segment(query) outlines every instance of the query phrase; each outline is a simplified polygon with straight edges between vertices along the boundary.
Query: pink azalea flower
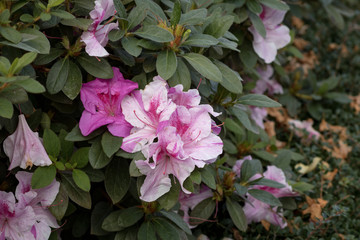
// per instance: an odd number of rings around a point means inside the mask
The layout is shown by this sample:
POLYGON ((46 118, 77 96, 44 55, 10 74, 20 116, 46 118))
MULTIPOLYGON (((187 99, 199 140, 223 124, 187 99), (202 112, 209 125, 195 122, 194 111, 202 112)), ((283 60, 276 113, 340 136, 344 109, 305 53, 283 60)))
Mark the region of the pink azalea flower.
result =
POLYGON ((10 239, 13 240, 24 240, 22 239, 31 240, 35 240, 34 236, 31 232, 32 227, 36 222, 35 214, 31 206, 23 207, 16 203, 13 193, 9 193, 0 191, 0 240, 10 239))
POLYGON ((319 139, 321 134, 312 127, 313 123, 314 122, 310 119, 306 121, 301 121, 292 119, 288 120, 288 121, 290 128, 290 129, 294 130, 294 133, 299 137, 303 137, 305 131, 308 135, 307 141, 311 141, 314 137, 315 141, 319 139))
POLYGON ((112 0, 96 0, 95 3, 95 8, 90 13, 90 17, 94 20, 87 32, 82 33, 81 39, 86 45, 85 51, 91 56, 103 57, 109 55, 107 51, 106 51, 104 47, 108 41, 108 35, 110 31, 114 29, 118 29, 118 23, 111 23, 103 25, 100 24, 102 21, 107 19, 115 13, 115 8, 112 0))
POLYGON ((19 182, 19 183, 16 189, 15 195, 18 200, 18 205, 24 207, 32 207, 35 217, 34 217, 36 221, 32 227, 31 232, 36 240, 47 240, 51 233, 51 228, 58 228, 59 226, 55 218, 48 209, 47 209, 50 205, 55 199, 59 191, 60 183, 55 180, 48 186, 40 189, 31 189, 31 183, 32 173, 25 172, 21 171, 15 175, 19 182))
POLYGON ((265 220, 274 225, 281 227, 279 228, 283 228, 287 226, 287 222, 285 221, 283 216, 282 211, 278 212, 278 207, 271 207, 271 206, 256 199, 251 196, 248 196, 248 201, 252 203, 251 204, 247 202, 243 208, 248 223, 255 222, 260 222, 261 220, 265 220))
POLYGON ((283 94, 283 89, 281 85, 275 80, 274 79, 270 79, 272 76, 274 72, 273 68, 269 65, 266 65, 265 68, 257 68, 257 72, 258 72, 260 76, 260 80, 259 78, 256 83, 256 87, 252 90, 253 93, 262 94, 264 94, 267 90, 268 95, 273 96, 271 95, 278 94, 283 94))
POLYGON ((136 161, 136 164, 140 171, 147 176, 143 185, 140 190, 141 194, 141 199, 145 201, 153 201, 170 190, 171 184, 169 174, 174 175, 179 181, 183 191, 189 194, 190 192, 183 187, 183 183, 190 175, 196 166, 202 168, 206 163, 210 163, 214 161, 218 155, 222 154, 222 148, 223 144, 220 138, 211 132, 211 119, 208 112, 200 107, 196 107, 188 109, 183 106, 178 106, 176 110, 168 121, 168 125, 164 127, 158 134, 158 142, 152 144, 142 152, 147 159, 146 161, 136 161), (149 161, 152 156, 152 162, 149 161))
POLYGON ((241 176, 241 168, 245 160, 252 160, 252 156, 250 155, 248 155, 243 158, 236 161, 235 164, 232 169, 233 172, 237 174, 236 175, 239 179, 241 176))
POLYGON ((18 166, 25 169, 29 166, 35 165, 38 166, 47 166, 52 164, 52 162, 47 154, 39 137, 37 132, 33 132, 29 127, 23 114, 22 113, 19 117, 18 125, 14 133, 5 139, 3 145, 5 154, 9 157, 11 162, 8 171, 18 166))
POLYGON ((257 125, 263 129, 265 128, 264 125, 264 120, 267 115, 267 111, 266 108, 260 107, 255 107, 251 106, 250 108, 251 112, 251 118, 254 120, 257 125))
POLYGON ((189 210, 193 210, 195 206, 199 204, 202 201, 213 196, 213 194, 212 190, 205 185, 202 185, 200 191, 197 193, 186 194, 182 192, 180 192, 179 200, 180 206, 180 210, 182 210, 184 214, 183 217, 184 221, 187 223, 190 228, 194 228, 198 225, 191 225, 189 224, 190 220, 189 214, 189 210))
MULTIPOLYGON (((275 225, 277 225, 283 228, 287 226, 287 224, 282 214, 282 211, 278 212, 277 207, 273 207, 254 198, 250 195, 248 195, 248 199, 250 203, 247 202, 244 207, 244 210, 248 223, 255 222, 260 222, 261 220, 265 220, 275 225)), ((258 189, 266 191, 278 198, 285 197, 289 197, 298 196, 297 192, 293 192, 292 187, 286 182, 286 178, 284 172, 280 169, 275 166, 268 166, 266 171, 263 174, 264 178, 269 179, 275 181, 284 185, 284 188, 275 188, 266 186, 256 185, 251 188, 254 189, 258 189)), ((253 180, 260 176, 258 173, 254 179, 253 180)))
POLYGON ((112 79, 101 79, 97 78, 90 82, 83 84, 80 92, 80 96, 85 109, 80 119, 79 126, 82 134, 86 136, 96 129, 104 125, 108 125, 108 130, 115 136, 124 137, 130 134, 131 125, 125 121, 121 108, 121 102, 125 96, 129 94, 138 87, 138 84, 129 80, 124 79, 118 68, 113 68, 114 76, 112 79))
POLYGON ((128 152, 136 152, 141 150, 147 145, 152 143, 155 138, 157 133, 162 126, 168 121, 172 113, 175 111, 176 105, 171 99, 168 99, 168 87, 166 81, 158 76, 153 79, 154 81, 147 85, 144 90, 134 91, 131 95, 124 98, 121 104, 126 121, 130 123, 133 127, 131 131, 131 134, 123 139, 122 149, 128 152))
POLYGON ((282 48, 286 46, 291 40, 289 33, 289 28, 283 25, 280 25, 284 18, 286 11, 283 11, 270 8, 266 6, 262 5, 264 11, 259 15, 265 27, 266 31, 266 38, 263 38, 257 31, 254 26, 249 27, 248 29, 252 34, 254 38, 253 42, 253 46, 255 51, 261 59, 262 58, 267 63, 272 63, 275 59, 277 54, 277 50, 282 48))

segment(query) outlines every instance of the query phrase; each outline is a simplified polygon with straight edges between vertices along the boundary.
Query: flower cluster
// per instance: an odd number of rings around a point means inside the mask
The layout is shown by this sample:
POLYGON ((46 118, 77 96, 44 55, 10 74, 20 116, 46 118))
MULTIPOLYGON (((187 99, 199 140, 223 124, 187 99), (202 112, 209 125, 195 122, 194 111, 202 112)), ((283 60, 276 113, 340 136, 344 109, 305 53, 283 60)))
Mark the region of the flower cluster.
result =
POLYGON ((116 12, 114 5, 113 0, 96 0, 95 3, 95 8, 90 12, 90 16, 93 21, 88 30, 88 31, 83 33, 81 37, 81 41, 85 43, 86 47, 85 49, 87 53, 91 56, 103 57, 109 55, 107 51, 106 51, 104 47, 108 41, 108 35, 110 31, 114 29, 118 29, 118 23, 110 23, 101 25, 102 22, 107 19, 111 16, 116 12))
POLYGON ((284 18, 286 11, 283 11, 270 8, 266 6, 262 5, 263 10, 260 16, 266 30, 266 36, 265 38, 252 26, 248 29, 252 34, 254 38, 253 42, 253 46, 255 51, 258 55, 261 58, 267 63, 272 63, 275 59, 277 54, 277 50, 282 48, 286 46, 291 40, 289 32, 289 28, 283 25, 280 25, 284 18))
POLYGON ((6 138, 3 144, 5 154, 10 158, 10 165, 8 171, 18 166, 25 169, 34 165, 39 166, 47 166, 52 164, 52 162, 47 154, 39 137, 37 132, 33 132, 28 125, 24 115, 20 113, 19 117, 18 125, 14 133, 6 138))
MULTIPOLYGON (((270 223, 279 226, 283 228, 287 226, 286 220, 285 222, 281 211, 278 211, 278 207, 271 207, 270 205, 260 201, 251 196, 252 195, 247 194, 247 202, 245 203, 244 210, 248 223, 255 222, 259 222, 265 220, 270 223)), ((290 185, 286 182, 286 178, 284 172, 280 169, 275 166, 268 166, 266 171, 263 173, 263 177, 275 181, 285 186, 282 188, 275 188, 266 186, 258 185, 252 186, 251 189, 258 189, 266 191, 278 198, 284 197, 288 197, 297 196, 298 194, 293 191, 290 185)), ((247 156, 237 161, 233 168, 233 170, 239 178, 241 175, 241 166, 245 160, 252 160, 251 156, 247 156)), ((260 178, 261 174, 257 174, 249 180, 254 180, 260 178)))
POLYGON ((25 239, 28 240, 48 240, 51 233, 51 228, 58 228, 59 226, 55 218, 47 208, 55 199, 60 187, 60 183, 54 180, 49 186, 41 189, 32 189, 30 184, 32 175, 31 173, 20 171, 15 175, 19 182, 15 192, 15 196, 11 193, 0 191, 0 239, 19 240, 25 239))
POLYGON ((200 104, 200 96, 197 90, 190 90, 187 92, 183 92, 183 85, 178 85, 170 89, 165 80, 158 76, 153 79, 154 81, 147 85, 144 90, 135 91, 129 96, 125 96, 121 104, 122 110, 126 121, 130 123, 132 127, 130 135, 123 139, 122 149, 131 153, 141 151, 147 160, 140 160, 135 162, 140 172, 147 176, 140 190, 142 200, 150 202, 155 200, 170 190, 171 185, 170 174, 176 177, 180 183, 183 191, 186 193, 191 193, 183 187, 183 183, 186 179, 196 167, 203 168, 205 164, 213 162, 222 152, 223 143, 221 139, 215 134, 218 130, 209 114, 216 116, 220 115, 214 111, 210 105, 200 104))

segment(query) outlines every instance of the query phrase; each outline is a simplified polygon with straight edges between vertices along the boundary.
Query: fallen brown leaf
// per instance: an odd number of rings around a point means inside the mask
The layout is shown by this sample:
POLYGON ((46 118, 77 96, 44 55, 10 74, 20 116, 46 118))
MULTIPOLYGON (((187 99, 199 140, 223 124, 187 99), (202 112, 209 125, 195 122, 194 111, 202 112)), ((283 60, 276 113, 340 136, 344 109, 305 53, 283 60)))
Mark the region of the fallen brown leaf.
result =
POLYGON ((301 38, 295 38, 293 42, 296 48, 298 48, 300 50, 304 50, 304 48, 310 44, 309 42, 301 38))
POLYGON ((356 95, 358 96, 347 96, 353 101, 350 103, 350 107, 354 109, 355 109, 355 112, 357 115, 360 111, 360 95, 356 95))
POLYGON ((275 137, 276 137, 275 126, 275 122, 273 121, 268 121, 264 122, 264 124, 265 130, 268 135, 270 138, 275 137))
POLYGON ((310 217, 311 221, 316 222, 320 220, 323 220, 323 216, 321 215, 322 211, 322 210, 326 205, 329 202, 325 200, 320 198, 316 199, 311 199, 310 197, 306 196, 306 202, 308 206, 308 208, 302 211, 303 215, 308 214, 310 214, 310 217))
POLYGON ((270 227, 271 224, 267 221, 265 220, 261 220, 261 223, 266 230, 269 231, 270 227))

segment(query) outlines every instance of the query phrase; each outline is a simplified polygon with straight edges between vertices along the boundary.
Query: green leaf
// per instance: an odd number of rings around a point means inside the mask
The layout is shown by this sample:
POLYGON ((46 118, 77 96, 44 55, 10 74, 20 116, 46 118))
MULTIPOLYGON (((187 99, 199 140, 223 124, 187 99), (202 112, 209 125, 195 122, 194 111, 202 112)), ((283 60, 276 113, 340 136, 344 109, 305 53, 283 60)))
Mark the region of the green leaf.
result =
POLYGON ((182 45, 194 46, 199 47, 209 47, 218 44, 219 42, 216 38, 210 35, 206 34, 202 34, 198 33, 199 34, 194 34, 189 37, 182 45))
POLYGON ((34 64, 39 65, 45 65, 53 61, 59 57, 65 52, 64 49, 51 48, 49 54, 38 54, 36 60, 35 58, 34 64))
POLYGON ((233 106, 230 110, 233 115, 239 120, 244 127, 250 131, 256 133, 254 134, 258 134, 258 129, 252 125, 248 115, 246 112, 241 109, 234 107, 233 106))
POLYGON ((288 11, 290 9, 288 5, 282 1, 280 0, 259 0, 260 3, 273 9, 275 9, 283 11, 288 11))
POLYGON ((189 221, 190 225, 197 225, 201 223, 210 217, 214 211, 216 206, 215 201, 211 198, 207 198, 199 203, 199 204, 195 206, 193 210, 191 211, 190 216, 191 217, 189 221))
POLYGON ((247 181, 253 176, 257 173, 262 173, 262 166, 260 161, 255 159, 251 160, 245 160, 242 165, 240 172, 241 172, 241 181, 247 181))
POLYGON ((109 165, 106 169, 105 174, 105 183, 104 181, 106 191, 114 204, 118 202, 124 197, 127 192, 129 188, 130 184, 129 166, 126 160, 122 159, 114 159, 109 165))
POLYGON ((91 209, 91 200, 90 193, 85 191, 84 191, 78 187, 77 186, 73 180, 72 177, 66 174, 62 174, 62 182, 67 193, 71 200, 73 201, 80 206, 85 208, 87 209, 91 209))
POLYGON ((264 38, 266 38, 266 30, 264 25, 262 21, 259 16, 251 12, 249 12, 249 17, 254 27, 259 34, 264 38))
POLYGON ((116 11, 120 18, 126 18, 127 16, 126 10, 122 2, 120 1, 122 0, 113 0, 114 6, 116 11))
POLYGON ((261 14, 263 10, 262 6, 261 5, 258 1, 259 0, 247 0, 246 3, 247 8, 252 12, 256 14, 261 14))
POLYGON ((110 41, 115 42, 121 39, 125 34, 125 30, 120 30, 114 29, 111 31, 110 32, 108 36, 110 41))
POLYGON ((247 228, 247 220, 244 212, 242 208, 239 203, 235 201, 228 197, 226 199, 226 207, 228 212, 236 227, 241 231, 245 232, 247 228))
POLYGON ((102 224, 102 229, 109 232, 115 232, 120 231, 124 229, 124 227, 121 227, 118 223, 118 219, 120 215, 122 212, 122 210, 116 210, 118 211, 111 212, 104 220, 102 224))
POLYGON ((47 7, 50 8, 57 6, 63 3, 65 0, 49 0, 48 3, 47 7))
POLYGON ((50 207, 49 208, 50 212, 54 215, 57 220, 60 221, 64 216, 68 207, 69 199, 68 195, 64 188, 63 184, 60 184, 59 192, 58 193, 54 201, 50 207))
POLYGON ((160 238, 162 240, 170 240, 168 239, 175 240, 180 240, 180 238, 179 234, 177 230, 173 225, 163 218, 153 218, 152 221, 154 225, 155 230, 157 234, 160 238))
POLYGON ((80 92, 82 84, 82 75, 81 71, 77 65, 71 61, 70 60, 69 67, 69 73, 65 84, 62 90, 65 95, 72 100, 73 100, 77 97, 80 92))
POLYGON ((198 9, 190 10, 190 11, 186 13, 181 15, 180 21, 179 24, 182 25, 199 25, 203 23, 207 16, 207 9, 205 8, 202 8, 198 9))
POLYGON ((155 42, 159 42, 161 43, 166 42, 170 42, 174 40, 174 35, 173 37, 172 33, 167 30, 157 26, 158 25, 146 25, 141 30, 134 32, 134 34, 140 37, 151 40, 155 42))
POLYGON ((117 221, 119 226, 124 227, 124 228, 129 227, 133 225, 141 219, 144 215, 144 214, 143 210, 137 207, 131 207, 129 208, 128 208, 120 210, 119 216, 117 221))
POLYGON ((15 44, 17 44, 21 41, 22 37, 21 33, 19 32, 15 29, 11 27, 8 27, 0 26, 0 35, 11 42, 15 44))
POLYGON ((73 169, 72 176, 74 181, 79 188, 87 192, 91 191, 90 190, 91 185, 90 184, 90 180, 88 176, 84 171, 77 169, 73 169))
POLYGON ((168 80, 169 78, 173 76, 177 68, 177 58, 175 52, 171 50, 165 50, 161 52, 160 53, 157 58, 156 65, 156 69, 158 73, 164 80, 168 80))
POLYGON ((55 94, 61 91, 65 84, 67 80, 69 72, 69 60, 70 59, 66 58, 65 59, 61 59, 56 62, 52 67, 47 77, 46 83, 46 87, 47 89, 50 94, 55 94))
MULTIPOLYGON (((29 52, 25 54, 20 58, 19 58, 14 67, 13 69, 13 66, 10 67, 14 70, 11 71, 11 73, 16 74, 18 74, 24 67, 28 65, 34 61, 37 55, 37 53, 33 52, 29 52)), ((13 65, 15 62, 14 60, 13 65)))
POLYGON ((241 196, 245 196, 246 192, 247 194, 248 189, 247 187, 239 184, 240 183, 235 183, 234 186, 236 190, 237 193, 241 196))
POLYGON ((174 212, 169 212, 162 210, 161 212, 164 216, 170 220, 186 233, 191 235, 192 233, 190 229, 181 216, 174 212))
POLYGON ((7 75, 9 68, 10 70, 11 65, 9 61, 6 57, 0 56, 0 71, 3 75, 7 75))
POLYGON ((178 84, 182 84, 184 88, 183 90, 186 91, 190 89, 191 85, 191 79, 190 72, 188 69, 188 68, 181 58, 178 58, 177 61, 177 67, 175 72, 172 77, 168 80, 169 85, 172 87, 173 87, 178 84))
POLYGON ((102 149, 100 141, 97 141, 92 144, 92 145, 89 152, 89 161, 91 165, 94 169, 100 169, 108 165, 111 160, 109 157, 108 158, 102 149))
POLYGON ((157 239, 154 226, 151 222, 152 221, 145 221, 147 222, 143 222, 139 229, 138 234, 137 236, 139 240, 157 240, 157 239))
POLYGON ((248 94, 244 96, 243 96, 238 99, 238 102, 239 104, 248 105, 260 107, 281 107, 281 104, 275 101, 264 95, 258 94, 248 94))
POLYGON ((170 19, 171 26, 175 26, 179 23, 181 16, 181 5, 179 1, 180 0, 176 0, 174 4, 173 11, 172 9, 171 21, 170 19))
POLYGON ((330 18, 331 22, 333 22, 335 26, 341 30, 343 30, 345 26, 345 22, 343 17, 340 13, 340 12, 337 7, 334 6, 329 4, 329 5, 324 6, 329 18, 330 18))
POLYGON ((60 141, 58 137, 52 130, 47 128, 47 129, 44 130, 43 141, 44 146, 48 154, 54 157, 56 157, 59 155, 61 148, 60 141))
POLYGON ((272 179, 261 178, 261 179, 250 182, 250 185, 257 185, 268 186, 274 188, 283 188, 286 186, 278 182, 271 180, 272 179))
POLYGON ((348 96, 346 93, 334 92, 329 92, 331 93, 327 93, 323 96, 326 98, 331 99, 335 101, 343 104, 347 104, 351 102, 351 98, 350 100, 348 96))
POLYGON ((23 88, 28 92, 33 93, 42 93, 46 91, 45 87, 37 81, 31 78, 29 78, 25 80, 22 80, 14 82, 14 84, 23 88))
POLYGON ((33 28, 26 28, 22 30, 20 30, 22 36, 22 40, 18 43, 16 44, 11 42, 5 41, 0 41, 0 43, 17 48, 23 49, 23 50, 32 52, 36 52, 42 54, 48 54, 50 50, 50 44, 46 36, 39 31, 33 28))
POLYGON ((221 16, 219 14, 219 17, 217 17, 208 25, 204 31, 205 34, 208 34, 214 36, 215 38, 219 38, 223 36, 230 28, 233 23, 234 20, 234 16, 229 15, 221 16))
POLYGON ((126 38, 122 38, 121 41, 122 45, 126 51, 130 54, 135 57, 137 57, 141 54, 142 50, 142 48, 138 46, 138 44, 139 40, 137 38, 133 37, 124 37, 126 38))
POLYGON ((298 192, 302 193, 312 190, 315 186, 311 184, 304 182, 295 182, 297 183, 291 184, 291 185, 294 190, 298 192))
POLYGON ((90 25, 93 21, 92 19, 79 18, 76 18, 72 19, 65 19, 61 20, 61 24, 65 25, 66 26, 70 26, 78 28, 82 30, 87 31, 90 25))
POLYGON ((194 170, 189 177, 193 183, 194 182, 196 184, 200 185, 201 181, 201 174, 200 172, 197 168, 195 169, 194 170))
POLYGON ((131 30, 143 21, 147 14, 146 8, 147 8, 146 4, 142 4, 138 5, 134 8, 131 11, 127 19, 129 23, 128 28, 130 30, 131 30))
POLYGON ((1 91, 1 96, 2 98, 6 98, 14 104, 18 104, 27 102, 28 100, 28 96, 25 90, 22 88, 15 85, 10 85, 1 91))
POLYGON ((51 15, 53 15, 62 19, 74 19, 75 17, 75 16, 68 12, 63 10, 57 9, 59 10, 53 10, 51 11, 51 15))
POLYGON ((241 84, 242 79, 239 74, 220 61, 216 60, 214 64, 218 67, 222 74, 223 75, 221 84, 224 88, 233 93, 238 94, 242 93, 242 82, 241 84))
POLYGON ((226 129, 227 129, 232 132, 236 134, 242 135, 243 134, 243 130, 239 124, 232 119, 230 118, 226 118, 225 123, 225 125, 226 129))
POLYGON ((261 201, 272 206, 282 206, 282 205, 278 198, 275 197, 270 193, 266 191, 257 189, 251 189, 247 191, 252 197, 256 198, 256 199, 261 201))
POLYGON ((102 135, 101 143, 102 147, 102 148, 104 152, 109 158, 115 154, 120 148, 122 144, 122 138, 114 136, 112 134, 107 131, 102 135))
POLYGON ((0 117, 2 117, 6 118, 11 119, 13 115, 13 107, 12 103, 8 99, 0 97, 0 109, 1 109, 0 113, 0 117))
POLYGON ((213 169, 211 169, 211 167, 207 165, 202 169, 201 170, 201 176, 202 182, 203 182, 209 187, 212 189, 216 190, 216 184, 215 177, 213 169))
POLYGON ((31 186, 34 190, 35 189, 43 188, 51 184, 55 178, 56 174, 56 167, 53 165, 49 165, 51 166, 42 167, 38 167, 35 171, 32 177, 31 182, 31 186))
POLYGON ((194 53, 188 53, 183 56, 189 63, 192 67, 202 75, 210 80, 217 82, 221 82, 222 80, 222 75, 218 68, 206 57, 200 54, 194 53))
POLYGON ((93 132, 87 136, 84 136, 82 135, 78 124, 70 131, 65 138, 65 140, 73 142, 82 141, 90 140, 91 139, 101 134, 103 131, 102 129, 98 129, 93 132))
POLYGON ((108 234, 108 232, 102 229, 102 225, 105 218, 111 213, 112 209, 111 205, 105 202, 99 202, 94 208, 91 215, 91 226, 90 233, 93 235, 100 236, 104 236, 108 234))
POLYGON ((171 185, 170 191, 165 194, 156 200, 160 203, 161 207, 168 211, 173 208, 178 201, 179 197, 180 189, 180 185, 179 183, 175 183, 173 179, 171 181, 172 184, 171 185))
POLYGON ((99 58, 91 57, 84 53, 82 54, 76 58, 78 62, 87 72, 95 77, 103 79, 109 79, 113 78, 113 71, 111 65, 103 58, 99 58), (99 62, 98 58, 99 59, 101 60, 99 62))

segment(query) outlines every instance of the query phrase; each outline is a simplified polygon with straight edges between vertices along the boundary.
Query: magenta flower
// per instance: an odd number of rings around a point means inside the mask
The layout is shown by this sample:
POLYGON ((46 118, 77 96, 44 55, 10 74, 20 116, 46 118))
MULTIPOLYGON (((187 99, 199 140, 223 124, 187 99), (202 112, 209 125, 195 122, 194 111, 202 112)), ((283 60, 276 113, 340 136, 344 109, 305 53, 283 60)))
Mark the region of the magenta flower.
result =
POLYGON ((264 129, 264 119, 265 119, 267 115, 267 111, 266 108, 260 107, 255 107, 251 106, 250 108, 251 112, 251 117, 260 128, 264 129))
POLYGON ((158 131, 159 125, 164 125, 166 121, 168 121, 171 115, 175 110, 176 106, 168 97, 168 87, 166 81, 158 76, 153 79, 154 81, 147 85, 144 90, 134 91, 132 95, 124 98, 121 104, 126 121, 130 123, 132 126, 131 134, 123 139, 122 149, 131 153, 139 151, 149 144, 151 144, 156 137, 158 131))
POLYGON ((138 84, 129 80, 124 79, 118 68, 113 68, 114 76, 112 79, 101 79, 97 78, 90 82, 83 84, 80 92, 80 96, 85 109, 82 114, 79 125, 82 134, 86 136, 96 129, 104 125, 108 125, 108 131, 115 136, 124 137, 130 134, 131 125, 125 121, 121 108, 121 102, 125 96, 129 94, 138 87, 138 84))
POLYGON ((90 26, 87 32, 84 32, 81 37, 81 41, 85 43, 86 45, 85 51, 91 56, 103 57, 109 55, 107 51, 106 51, 104 47, 108 41, 108 35, 111 30, 118 28, 118 23, 111 23, 103 25, 100 24, 102 21, 107 19, 111 16, 116 12, 114 7, 113 0, 95 0, 95 8, 90 12, 90 16, 94 21, 90 26))
POLYGON ((264 38, 258 33, 254 26, 249 27, 248 29, 252 34, 254 38, 253 41, 253 46, 255 51, 258 55, 261 58, 267 63, 272 63, 275 59, 277 54, 277 50, 282 48, 286 46, 291 40, 289 33, 289 28, 283 25, 280 25, 284 18, 286 11, 283 11, 270 8, 266 6, 262 5, 264 11, 259 15, 265 27, 266 31, 266 37, 264 38))
MULTIPOLYGON (((205 185, 201 185, 200 191, 197 193, 186 194, 182 192, 180 192, 179 200, 180 206, 180 210, 182 210, 184 214, 183 217, 184 221, 187 223, 190 228, 194 228, 198 225, 189 225, 190 221, 189 210, 193 210, 195 207, 197 205, 202 201, 213 196, 213 194, 212 190, 205 185)), ((201 222, 201 220, 198 221, 201 222)))
MULTIPOLYGON (((246 216, 248 223, 255 222, 260 222, 261 220, 265 220, 275 225, 277 225, 283 228, 287 226, 287 224, 282 214, 282 211, 278 211, 277 207, 273 207, 256 199, 249 195, 248 194, 248 199, 250 203, 246 202, 244 208, 244 212, 246 216)), ((292 190, 291 186, 286 182, 286 178, 284 172, 280 169, 275 166, 268 166, 266 171, 263 174, 264 178, 272 180, 284 185, 284 188, 275 188, 266 186, 256 185, 251 188, 254 189, 258 189, 266 191, 278 198, 283 197, 289 197, 298 196, 298 194, 292 190)), ((253 181, 254 180, 261 175, 256 174, 257 177, 252 177, 253 181)))
POLYGON ((37 132, 33 132, 29 127, 26 120, 24 115, 22 113, 19 117, 18 125, 14 133, 5 139, 3 145, 5 154, 9 157, 11 162, 8 171, 18 166, 24 169, 28 167, 33 165, 40 166, 47 166, 52 164, 52 162, 47 154, 39 137, 37 132))
POLYGON ((275 80, 274 79, 270 79, 272 76, 274 72, 273 68, 269 65, 267 65, 263 68, 258 67, 257 70, 258 74, 259 72, 260 77, 261 78, 256 81, 256 87, 251 92, 259 94, 264 94, 267 90, 268 95, 273 96, 271 95, 278 94, 283 94, 283 89, 281 85, 275 80))
POLYGON ((310 141, 314 138, 316 140, 318 140, 319 139, 321 134, 312 127, 313 123, 313 122, 311 119, 306 121, 301 121, 292 119, 288 120, 288 121, 290 128, 290 129, 294 130, 294 132, 299 138, 304 137, 305 133, 307 133, 307 140, 310 141))

